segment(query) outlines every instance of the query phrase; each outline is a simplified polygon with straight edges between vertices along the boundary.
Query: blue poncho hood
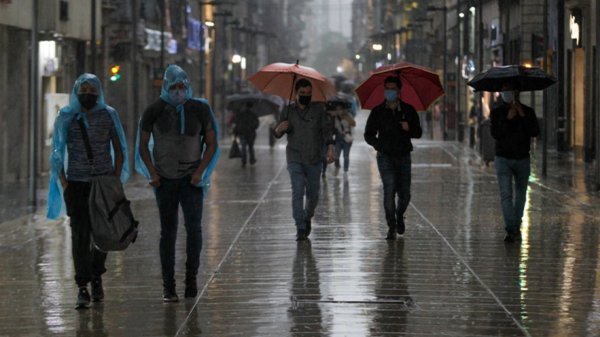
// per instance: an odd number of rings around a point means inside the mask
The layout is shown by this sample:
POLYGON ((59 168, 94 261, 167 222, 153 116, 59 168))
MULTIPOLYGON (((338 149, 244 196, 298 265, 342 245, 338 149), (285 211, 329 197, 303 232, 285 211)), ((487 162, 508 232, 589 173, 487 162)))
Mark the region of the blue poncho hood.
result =
POLYGON ((184 135, 185 125, 184 102, 192 98, 192 91, 186 72, 179 66, 172 64, 166 68, 163 79, 160 98, 169 104, 176 107, 176 109, 179 113, 180 117, 180 133, 184 135), (185 97, 185 101, 181 103, 174 102, 169 95, 169 89, 176 84, 182 84, 186 87, 185 97))
POLYGON ((124 184, 130 176, 129 167, 128 150, 124 130, 116 110, 106 104, 101 84, 98 78, 94 74, 85 73, 78 77, 74 84, 71 92, 69 104, 61 109, 55 121, 50 158, 50 178, 48 200, 48 208, 47 217, 51 219, 55 219, 64 214, 63 195, 63 190, 60 180, 60 173, 67 170, 67 149, 68 130, 74 118, 79 119, 83 119, 86 126, 88 125, 86 115, 79 102, 77 95, 79 89, 83 83, 87 83, 95 87, 98 93, 98 98, 96 106, 91 109, 92 112, 107 113, 111 116, 121 143, 121 147, 123 155, 123 166, 120 178, 124 184))
MULTIPOLYGON (((213 121, 215 135, 215 139, 218 139, 218 125, 212 109, 205 98, 192 98, 192 89, 185 71, 179 66, 171 64, 166 68, 163 79, 160 98, 170 105, 175 106, 180 115, 180 132, 184 135, 185 127, 185 118, 184 103, 178 104, 170 99, 169 92, 169 88, 174 85, 180 83, 184 85, 186 90, 185 100, 194 99, 208 105, 211 117, 213 121)), ((206 193, 210 185, 210 178, 220 155, 220 150, 217 143, 216 150, 207 167, 202 175, 202 178, 197 187, 203 187, 206 193)), ((141 130, 138 125, 134 154, 135 156, 135 167, 136 171, 144 176, 148 179, 152 179, 150 173, 142 159, 139 151, 140 141, 140 134, 141 130)), ((154 140, 152 134, 149 143, 149 148, 152 159, 154 162, 153 153, 154 140)), ((206 150, 206 145, 202 139, 201 153, 206 150)))

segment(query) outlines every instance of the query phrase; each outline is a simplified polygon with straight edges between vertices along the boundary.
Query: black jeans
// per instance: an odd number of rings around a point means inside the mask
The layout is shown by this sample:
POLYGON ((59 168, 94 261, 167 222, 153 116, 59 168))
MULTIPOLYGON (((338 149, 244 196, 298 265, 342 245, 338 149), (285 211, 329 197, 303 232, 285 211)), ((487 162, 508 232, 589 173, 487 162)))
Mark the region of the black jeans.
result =
POLYGON ((186 244, 186 284, 195 284, 200 262, 200 254, 202 246, 202 235, 201 224, 203 204, 203 189, 190 184, 191 176, 177 179, 169 179, 161 177, 159 187, 155 188, 155 194, 159 210, 161 227, 160 244, 160 255, 162 270, 163 284, 164 288, 171 288, 175 286, 174 270, 175 266, 175 252, 178 224, 178 210, 180 204, 183 212, 187 237, 186 244))
POLYGON ((72 252, 75 270, 75 280, 78 286, 86 286, 88 282, 106 272, 105 265, 107 254, 98 250, 93 246, 92 242, 90 218, 88 201, 90 193, 91 183, 87 182, 72 181, 68 181, 68 186, 64 193, 64 197, 68 216, 70 217, 72 252))
POLYGON ((246 164, 247 160, 247 151, 248 153, 249 151, 250 162, 252 163, 256 162, 255 161, 254 142, 255 142, 256 134, 254 131, 253 133, 245 134, 241 134, 239 135, 241 147, 241 156, 242 164, 246 164), (248 151, 247 150, 248 147, 248 151))

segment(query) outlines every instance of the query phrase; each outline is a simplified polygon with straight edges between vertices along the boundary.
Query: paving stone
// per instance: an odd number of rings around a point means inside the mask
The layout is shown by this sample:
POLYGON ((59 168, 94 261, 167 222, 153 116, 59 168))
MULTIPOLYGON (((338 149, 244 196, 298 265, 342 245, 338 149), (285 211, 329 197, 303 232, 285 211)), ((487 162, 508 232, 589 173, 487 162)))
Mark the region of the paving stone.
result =
MULTIPOLYGON (((351 168, 347 175, 330 167, 321 187, 321 196, 309 241, 297 243, 291 213, 291 189, 285 163, 284 140, 271 149, 263 138, 257 145, 258 164, 241 169, 239 161, 221 157, 204 209, 199 298, 163 304, 158 245, 160 227, 153 194, 143 179, 136 177, 125 187, 141 226, 139 239, 127 251, 109 254, 104 282, 106 300, 86 311, 73 310, 77 290, 74 283, 68 220, 48 221, 41 212, 19 217, 11 203, 0 207, 0 268, 0 336, 418 336, 600 336, 600 303, 599 196, 586 179, 587 170, 560 155, 550 153, 548 178, 539 177, 540 157, 536 152, 523 225, 523 242, 514 244, 504 244, 500 200, 493 167, 481 168, 476 152, 457 143, 422 140, 415 141, 411 205, 406 214, 407 233, 393 242, 384 240, 387 229, 382 204, 382 190, 374 151, 363 142, 361 132, 367 113, 359 115, 359 123, 351 153, 351 168)), ((178 237, 176 274, 179 296, 183 295, 185 252, 185 232, 181 226, 178 237)), ((10 200, 10 191, 0 191, 0 200, 10 200)))

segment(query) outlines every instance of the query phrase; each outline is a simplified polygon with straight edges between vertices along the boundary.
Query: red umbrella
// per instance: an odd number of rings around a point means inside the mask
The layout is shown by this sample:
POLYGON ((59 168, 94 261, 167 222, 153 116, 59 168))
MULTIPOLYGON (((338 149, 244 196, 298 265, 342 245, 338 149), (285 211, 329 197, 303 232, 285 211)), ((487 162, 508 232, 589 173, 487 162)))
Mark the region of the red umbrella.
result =
POLYGON ((299 65, 298 63, 294 64, 280 63, 273 63, 262 68, 256 73, 247 79, 262 92, 277 95, 286 99, 291 99, 295 83, 297 79, 304 78, 310 81, 312 85, 312 101, 327 101, 327 99, 335 95, 335 89, 332 83, 324 76, 314 69, 309 67, 299 65))
POLYGON ((356 91, 363 109, 371 109, 384 102, 384 81, 387 76, 397 76, 401 79, 402 87, 400 93, 401 100, 411 105, 418 111, 426 110, 433 101, 445 93, 440 81, 438 75, 430 69, 406 62, 402 62, 395 64, 382 66, 374 70, 370 77, 357 87, 356 91))

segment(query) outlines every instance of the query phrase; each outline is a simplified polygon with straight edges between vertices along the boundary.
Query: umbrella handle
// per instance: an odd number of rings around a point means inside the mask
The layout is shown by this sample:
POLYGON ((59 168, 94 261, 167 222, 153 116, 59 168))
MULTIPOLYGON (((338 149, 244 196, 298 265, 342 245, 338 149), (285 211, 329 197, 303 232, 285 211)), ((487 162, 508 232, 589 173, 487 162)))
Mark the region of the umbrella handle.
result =
MULTIPOLYGON (((294 86, 297 75, 294 72, 293 76, 291 89, 289 97, 289 101, 291 101, 293 94, 294 90, 294 86)), ((288 101, 288 105, 289 107, 289 103, 288 101)))
POLYGON ((294 84, 296 79, 296 75, 294 72, 293 76, 291 89, 289 99, 287 106, 287 108, 286 115, 289 116, 290 103, 291 101, 294 90, 294 84))

